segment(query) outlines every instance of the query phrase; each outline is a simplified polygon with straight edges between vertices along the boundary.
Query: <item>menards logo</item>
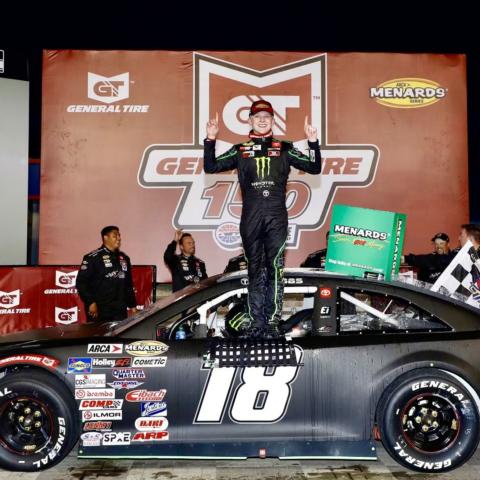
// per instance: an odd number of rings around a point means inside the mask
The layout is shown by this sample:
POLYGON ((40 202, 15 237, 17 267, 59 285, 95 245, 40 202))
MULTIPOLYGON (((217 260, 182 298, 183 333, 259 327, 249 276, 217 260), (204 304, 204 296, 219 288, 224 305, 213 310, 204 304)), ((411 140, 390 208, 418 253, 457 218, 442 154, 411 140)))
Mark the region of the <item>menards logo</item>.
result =
MULTIPOLYGON (((366 187, 374 181, 380 151, 373 145, 331 145, 327 142, 326 93, 326 53, 265 70, 257 70, 207 55, 194 52, 194 109, 192 144, 154 144, 145 148, 138 171, 138 183, 145 188, 177 188, 182 190, 182 195, 172 216, 174 227, 195 231, 211 231, 216 244, 224 250, 236 250, 241 244, 239 229, 242 201, 236 172, 226 172, 215 175, 204 175, 203 170, 203 142, 206 122, 219 111, 220 135, 216 142, 217 154, 223 153, 234 144, 244 142, 249 131, 248 112, 252 101, 262 99, 269 101, 274 105, 276 122, 273 133, 276 138, 294 141, 294 146, 306 153, 307 144, 303 130, 303 120, 306 114, 319 133, 323 163, 321 175, 314 176, 292 170, 287 188, 287 207, 289 215, 289 234, 287 241, 287 248, 297 248, 302 230, 318 230, 324 223, 338 188, 366 187), (279 84, 283 93, 279 94, 279 84)), ((266 173, 267 164, 259 173, 266 173)))
POLYGON ((434 81, 420 78, 400 78, 384 82, 377 87, 370 88, 370 97, 376 100, 379 104, 390 107, 397 108, 415 108, 428 106, 437 102, 446 96, 447 90, 434 81))
POLYGON ((169 346, 159 341, 149 340, 145 340, 143 341, 138 341, 125 345, 125 352, 133 356, 153 356, 160 355, 168 351, 169 346))

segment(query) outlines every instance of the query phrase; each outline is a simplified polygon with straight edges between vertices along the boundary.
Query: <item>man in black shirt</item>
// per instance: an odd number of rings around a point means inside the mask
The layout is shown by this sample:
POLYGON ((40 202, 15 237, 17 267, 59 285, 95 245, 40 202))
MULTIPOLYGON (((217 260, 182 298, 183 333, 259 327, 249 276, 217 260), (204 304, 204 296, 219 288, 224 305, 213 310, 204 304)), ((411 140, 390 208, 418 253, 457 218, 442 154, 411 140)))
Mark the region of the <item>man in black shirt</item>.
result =
POLYGON ((455 256, 455 253, 450 250, 449 245, 449 238, 446 233, 440 232, 435 235, 432 239, 434 247, 434 253, 415 255, 417 254, 409 254, 402 257, 402 262, 404 262, 419 269, 418 274, 418 279, 425 282, 433 284, 455 256))
POLYGON ((190 284, 199 282, 207 277, 205 264, 202 260, 195 256, 195 242, 191 234, 187 233, 183 233, 181 229, 175 232, 174 239, 167 247, 164 253, 164 260, 171 272, 172 276, 172 291, 174 292, 181 289, 190 284), (179 244, 181 253, 179 256, 176 253, 177 242, 179 244))
POLYGON ((125 319, 128 315, 127 309, 131 309, 132 313, 136 313, 136 302, 132 278, 132 269, 129 257, 124 252, 120 251, 121 237, 118 227, 114 226, 107 226, 101 230, 102 246, 84 256, 76 281, 76 287, 81 298, 85 305, 87 321, 113 321, 125 319))

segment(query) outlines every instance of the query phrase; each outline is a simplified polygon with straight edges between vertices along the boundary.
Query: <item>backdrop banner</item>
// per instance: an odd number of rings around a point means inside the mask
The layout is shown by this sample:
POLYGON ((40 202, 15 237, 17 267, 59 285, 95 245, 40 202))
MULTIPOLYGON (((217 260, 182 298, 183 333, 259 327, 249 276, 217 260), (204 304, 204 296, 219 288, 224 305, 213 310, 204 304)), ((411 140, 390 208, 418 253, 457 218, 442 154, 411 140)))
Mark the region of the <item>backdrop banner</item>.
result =
MULTIPOLYGON (((79 266, 45 266, 41 267, 0 267, 0 335, 18 331, 86 322, 85 307, 79 296, 75 287, 79 266)), ((151 304, 155 298, 155 266, 133 266, 132 271, 134 289, 139 307, 144 308, 151 304)))
POLYGON ((322 175, 312 176, 292 169, 288 186, 289 237, 287 241, 286 266, 298 266, 310 252, 324 247, 333 203, 406 213, 410 225, 404 241, 408 252, 428 253, 432 249, 430 238, 441 230, 455 238, 461 224, 468 221, 466 68, 465 55, 366 53, 283 52, 101 51, 48 50, 44 52, 40 245, 41 264, 76 264, 98 241, 101 228, 112 224, 120 226, 124 246, 134 263, 158 265, 158 281, 170 282, 170 274, 163 261, 163 253, 178 227, 194 234, 198 256, 206 262, 208 275, 223 272, 229 258, 240 254, 241 244, 239 229, 242 201, 236 173, 203 174, 203 143, 207 121, 218 113, 220 129, 216 153, 224 153, 231 145, 245 141, 249 130, 247 121, 250 102, 262 98, 273 103, 276 118, 275 137, 294 141, 297 147, 305 150, 304 117, 318 129, 323 157, 322 175))

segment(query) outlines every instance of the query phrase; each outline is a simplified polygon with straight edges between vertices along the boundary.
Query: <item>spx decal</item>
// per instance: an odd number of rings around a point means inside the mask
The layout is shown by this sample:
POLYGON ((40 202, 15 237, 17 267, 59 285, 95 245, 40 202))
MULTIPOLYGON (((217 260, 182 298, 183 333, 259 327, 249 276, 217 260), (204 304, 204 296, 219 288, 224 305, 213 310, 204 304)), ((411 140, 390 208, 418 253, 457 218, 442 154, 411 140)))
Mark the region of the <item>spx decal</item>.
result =
MULTIPOLYGON (((195 415, 194 424, 222 424, 226 410, 232 421, 240 424, 249 423, 274 423, 280 421, 286 414, 292 393, 291 386, 296 379, 300 369, 303 356, 303 351, 297 344, 294 348, 298 366, 260 367, 239 367, 211 368, 195 415), (235 379, 239 371, 240 379, 238 386, 234 389, 235 379)), ((204 365, 201 369, 207 369, 204 365)))

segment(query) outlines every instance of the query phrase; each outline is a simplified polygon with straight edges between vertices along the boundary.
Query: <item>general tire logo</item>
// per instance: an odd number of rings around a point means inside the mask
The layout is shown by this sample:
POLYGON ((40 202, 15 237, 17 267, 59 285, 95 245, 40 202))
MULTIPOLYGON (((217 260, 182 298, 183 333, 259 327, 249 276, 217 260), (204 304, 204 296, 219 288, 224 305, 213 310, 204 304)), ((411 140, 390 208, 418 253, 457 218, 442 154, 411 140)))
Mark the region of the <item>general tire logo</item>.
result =
POLYGON ((203 142, 206 122, 219 111, 220 135, 216 143, 217 155, 225 152, 234 144, 244 142, 248 133, 248 110, 252 101, 262 99, 270 101, 275 106, 276 124, 273 134, 278 138, 293 140, 296 148, 306 153, 307 143, 304 137, 303 126, 290 119, 290 113, 300 108, 318 130, 323 160, 322 175, 311 176, 292 170, 287 188, 287 207, 289 218, 288 248, 297 248, 302 230, 318 230, 324 223, 338 187, 366 187, 374 181, 380 151, 373 145, 335 145, 327 143, 326 94, 326 53, 262 71, 194 52, 194 110, 192 144, 154 144, 145 148, 138 171, 138 183, 145 188, 177 188, 183 191, 173 216, 173 226, 191 231, 210 231, 217 245, 224 250, 235 250, 242 244, 238 228, 241 214, 242 200, 236 173, 230 172, 207 176, 203 172, 203 142), (210 85, 214 76, 217 85, 223 81, 228 86, 230 98, 226 100, 210 85), (287 85, 293 83, 288 95, 278 95, 276 88, 277 84, 287 85))
POLYGON ((0 291, 0 308, 8 309, 13 308, 19 305, 20 301, 20 290, 18 289, 10 292, 6 292, 0 291))

